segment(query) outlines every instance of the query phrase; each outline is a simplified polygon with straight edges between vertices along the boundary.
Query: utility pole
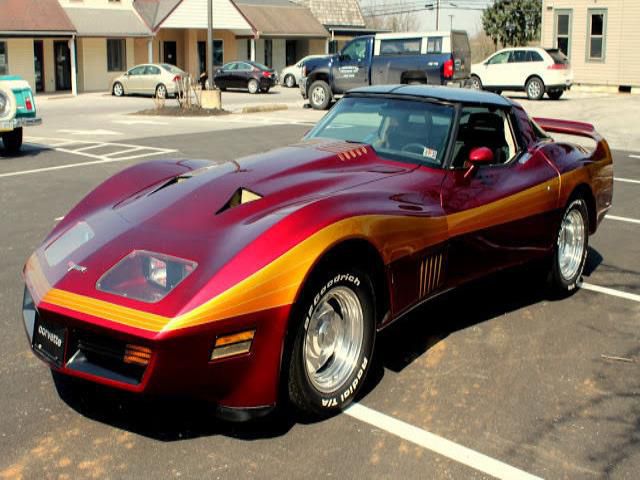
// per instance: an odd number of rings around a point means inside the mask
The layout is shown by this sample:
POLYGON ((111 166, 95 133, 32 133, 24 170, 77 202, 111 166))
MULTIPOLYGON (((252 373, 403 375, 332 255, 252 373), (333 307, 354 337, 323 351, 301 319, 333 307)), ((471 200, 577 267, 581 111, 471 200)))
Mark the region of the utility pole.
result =
POLYGON ((439 14, 440 4, 440 0, 436 0, 436 31, 439 30, 439 14))
POLYGON ((214 49, 213 40, 213 5, 213 0, 208 0, 208 19, 207 42, 206 54, 207 56, 207 63, 206 67, 207 71, 207 76, 209 85, 208 87, 210 90, 214 88, 213 83, 213 47, 214 49))
POLYGON ((450 30, 453 30, 453 19, 455 15, 453 14, 449 14, 450 20, 450 30))

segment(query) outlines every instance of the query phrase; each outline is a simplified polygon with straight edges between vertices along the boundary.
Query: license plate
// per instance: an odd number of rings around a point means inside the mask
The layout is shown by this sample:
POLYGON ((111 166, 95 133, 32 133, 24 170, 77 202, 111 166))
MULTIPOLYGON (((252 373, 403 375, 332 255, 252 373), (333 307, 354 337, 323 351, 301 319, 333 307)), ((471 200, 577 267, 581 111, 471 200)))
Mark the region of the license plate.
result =
POLYGON ((67 329, 38 317, 34 330, 33 341, 33 347, 36 352, 59 367, 63 364, 67 329))

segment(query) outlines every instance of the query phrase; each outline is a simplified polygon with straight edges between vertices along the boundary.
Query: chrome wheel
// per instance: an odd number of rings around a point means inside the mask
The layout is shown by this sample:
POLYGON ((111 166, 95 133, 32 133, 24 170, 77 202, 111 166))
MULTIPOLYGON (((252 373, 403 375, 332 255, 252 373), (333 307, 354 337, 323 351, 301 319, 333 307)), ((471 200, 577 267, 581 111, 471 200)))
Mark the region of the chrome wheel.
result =
POLYGON ((579 210, 575 209, 571 209, 565 216, 561 225, 558 238, 558 260, 560 273, 565 280, 570 280, 574 278, 581 267, 584 254, 586 229, 583 216, 579 210))
POLYGON ((543 88, 544 88, 541 81, 535 78, 528 81, 526 88, 529 99, 540 99, 544 93, 543 88))
POLYGON ((118 97, 123 95, 124 94, 124 90, 122 84, 118 83, 115 83, 113 87, 113 94, 118 97))
POLYGON ((259 85, 257 81, 255 80, 250 80, 248 84, 248 89, 249 93, 253 94, 257 93, 259 89, 259 85))
POLYGON ((339 286, 330 289, 320 298, 311 315, 303 346, 303 360, 307 377, 314 388, 323 393, 331 393, 343 385, 349 378, 356 368, 358 359, 362 349, 364 337, 364 318, 362 305, 356 293, 350 288, 343 286, 339 286))
POLYGON ((324 88, 320 86, 318 86, 313 89, 311 94, 313 103, 317 105, 319 105, 323 104, 326 100, 326 93, 324 88))
POLYGON ((482 90, 482 85, 479 78, 474 76, 472 77, 471 78, 471 85, 472 89, 478 90, 482 90))

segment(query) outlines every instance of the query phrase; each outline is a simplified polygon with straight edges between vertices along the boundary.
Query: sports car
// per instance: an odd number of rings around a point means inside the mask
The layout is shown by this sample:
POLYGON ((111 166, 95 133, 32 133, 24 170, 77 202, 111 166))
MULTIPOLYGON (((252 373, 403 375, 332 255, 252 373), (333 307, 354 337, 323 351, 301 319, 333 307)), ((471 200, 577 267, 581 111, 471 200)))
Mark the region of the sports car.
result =
POLYGON ((362 88, 349 92, 298 144, 229 162, 160 160, 134 165, 102 183, 67 214, 26 262, 23 318, 31 349, 62 377, 71 376, 139 394, 186 395, 212 401, 221 416, 240 420, 266 413, 279 402, 311 415, 323 416, 342 410, 357 396, 373 360, 376 334, 417 306, 468 281, 514 265, 532 261, 547 268, 549 285, 562 295, 579 287, 589 241, 612 203, 613 161, 607 142, 588 123, 529 117, 520 105, 493 93, 436 87, 399 85, 362 88), (594 149, 550 138, 552 132, 592 138, 594 149))

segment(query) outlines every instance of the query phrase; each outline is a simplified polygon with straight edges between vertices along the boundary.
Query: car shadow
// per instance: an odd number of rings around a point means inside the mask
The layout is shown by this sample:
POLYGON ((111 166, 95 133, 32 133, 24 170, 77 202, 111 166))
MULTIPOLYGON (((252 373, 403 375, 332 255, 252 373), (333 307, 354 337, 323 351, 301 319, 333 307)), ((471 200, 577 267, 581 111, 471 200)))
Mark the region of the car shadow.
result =
MULTIPOLYGON (((553 301, 544 287, 544 275, 536 268, 524 266, 493 274, 446 293, 426 303, 382 331, 378 336, 375 359, 366 381, 355 401, 364 398, 380 383, 387 369, 398 373, 451 334, 544 300, 553 301)), ((322 421, 297 414, 287 404, 264 417, 241 423, 229 422, 215 417, 215 407, 209 403, 181 398, 143 397, 53 373, 54 382, 60 398, 70 407, 85 417, 134 433, 161 441, 170 442, 207 436, 222 435, 244 440, 272 438, 284 435, 297 423, 307 424, 322 421)), ((591 274, 602 261, 602 256, 590 247, 585 273, 591 274)))
POLYGON ((51 148, 42 145, 38 145, 29 143, 23 143, 21 150, 16 154, 10 154, 2 147, 0 147, 0 159, 5 159, 26 158, 38 156, 40 154, 45 151, 52 150, 51 148))

